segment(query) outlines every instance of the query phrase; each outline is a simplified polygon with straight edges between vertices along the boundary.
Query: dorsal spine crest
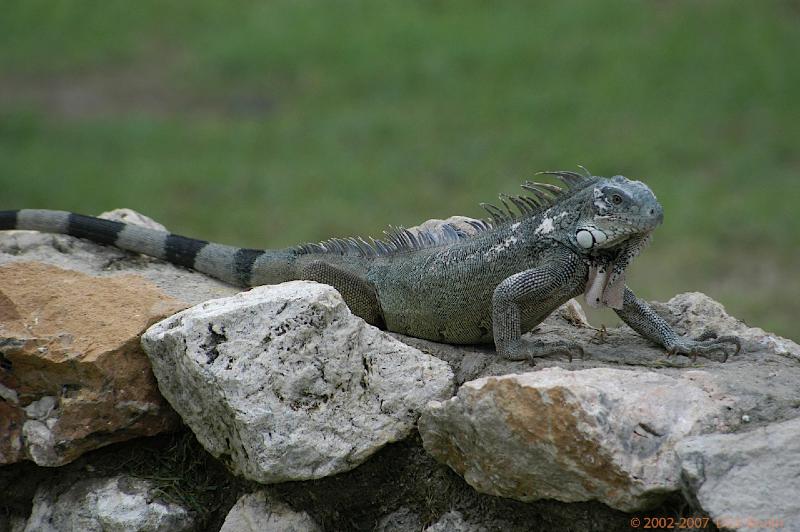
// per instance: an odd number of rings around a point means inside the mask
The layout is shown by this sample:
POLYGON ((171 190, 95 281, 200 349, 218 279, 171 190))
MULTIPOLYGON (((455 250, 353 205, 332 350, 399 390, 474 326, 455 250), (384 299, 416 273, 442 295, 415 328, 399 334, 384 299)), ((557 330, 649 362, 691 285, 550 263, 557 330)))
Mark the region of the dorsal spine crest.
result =
POLYGON ((526 181, 521 186, 529 195, 512 195, 500 194, 501 207, 488 203, 480 203, 490 216, 485 220, 473 220, 466 222, 475 229, 475 233, 467 233, 453 224, 443 224, 438 231, 422 230, 413 232, 403 227, 391 227, 384 232, 385 239, 370 238, 369 243, 362 238, 334 238, 317 243, 302 244, 293 249, 300 254, 324 254, 353 255, 365 257, 377 257, 430 248, 461 241, 477 234, 484 233, 514 222, 522 217, 529 217, 537 215, 598 180, 584 168, 579 166, 586 173, 580 174, 569 171, 550 171, 540 172, 535 175, 549 175, 558 179, 563 183, 563 187, 547 183, 526 181))

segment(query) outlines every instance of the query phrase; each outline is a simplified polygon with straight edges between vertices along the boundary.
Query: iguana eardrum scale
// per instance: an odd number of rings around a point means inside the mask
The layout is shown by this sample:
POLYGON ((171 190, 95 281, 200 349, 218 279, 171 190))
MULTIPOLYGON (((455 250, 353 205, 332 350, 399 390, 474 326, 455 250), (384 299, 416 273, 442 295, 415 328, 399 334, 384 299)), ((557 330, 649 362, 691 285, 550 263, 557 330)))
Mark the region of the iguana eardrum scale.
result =
POLYGON ((589 305, 613 307, 622 320, 644 337, 665 347, 668 354, 699 355, 720 354, 725 358, 741 348, 736 337, 686 339, 678 337, 668 324, 625 285, 625 269, 647 243, 653 230, 663 221, 663 209, 647 185, 618 176, 606 178, 563 171, 546 173, 560 179, 565 186, 527 182, 523 186, 528 196, 500 196, 504 209, 485 204, 490 220, 470 222, 476 232, 470 235, 450 224, 438 231, 411 232, 401 228, 388 231, 384 240, 336 239, 279 250, 256 250, 211 243, 115 221, 52 210, 0 211, 0 230, 23 229, 66 234, 158 258, 202 272, 226 282, 245 287, 303 279, 329 284, 338 290, 351 310, 369 323, 406 335, 453 344, 495 343, 499 355, 518 361, 556 354, 584 353, 575 343, 546 344, 521 338, 567 300, 585 292, 589 305))

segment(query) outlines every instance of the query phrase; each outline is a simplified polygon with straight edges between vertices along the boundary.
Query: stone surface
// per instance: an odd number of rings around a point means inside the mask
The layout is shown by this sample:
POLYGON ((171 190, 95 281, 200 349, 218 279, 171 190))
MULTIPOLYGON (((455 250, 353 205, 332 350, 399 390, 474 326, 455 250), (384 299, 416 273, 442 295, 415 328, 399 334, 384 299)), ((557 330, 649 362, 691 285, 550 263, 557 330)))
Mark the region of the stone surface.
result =
MULTIPOLYGON (((781 497, 797 491, 792 479, 796 450, 790 436, 798 430, 778 424, 797 416, 800 349, 795 342, 747 325, 725 313, 723 306, 700 293, 688 293, 653 306, 682 334, 694 336, 710 328, 720 334, 739 334, 744 340, 742 352, 724 364, 703 359, 665 358, 663 349, 648 343, 625 326, 609 329, 605 335, 590 325, 574 300, 538 326, 532 336, 545 341, 573 340, 581 344, 590 356, 570 362, 560 357, 537 360, 537 366, 500 359, 491 346, 450 346, 396 335, 392 336, 451 365, 458 385, 488 376, 521 373, 561 367, 577 370, 596 368, 625 368, 694 383, 717 398, 721 407, 718 418, 700 431, 731 433, 688 437, 675 444, 683 461, 663 447, 661 467, 677 462, 683 473, 679 486, 697 508, 684 505, 677 491, 660 507, 647 511, 656 515, 696 515, 704 510, 719 518, 742 517, 769 524, 773 507, 794 508, 781 497), (748 515, 727 513, 730 508, 747 509, 748 515)), ((413 430, 411 438, 386 446, 364 464, 348 472, 315 480, 270 485, 269 491, 298 512, 305 511, 326 529, 370 528, 384 521, 394 530, 418 530, 458 516, 449 514, 454 509, 468 525, 477 523, 491 530, 527 531, 531 529, 630 530, 630 516, 597 502, 565 503, 547 499, 526 503, 478 493, 454 472, 425 453, 413 430)), ((152 283, 148 288, 182 302, 184 306, 237 293, 237 289, 184 269, 156 260, 65 236, 3 231, 0 235, 0 264, 40 262, 92 276, 93 280, 115 279, 120 274, 134 274, 152 283)), ((50 438, 71 386, 25 390, 10 382, 20 368, 0 358, 0 433, 15 436, 0 440, 0 456, 26 457, 27 447, 46 456, 50 438), (21 429, 28 421, 25 441, 21 429)), ((0 502, 0 517, 7 507, 15 517, 0 521, 0 530, 21 524, 19 516, 27 514, 36 485, 45 486, 60 471, 78 466, 97 453, 88 453, 84 458, 58 469, 39 468, 27 462, 0 468, 0 481, 9 497, 0 502)), ((133 212, 115 211, 110 218, 158 227, 155 223, 133 212)), ((461 219, 427 221, 423 226, 435 230, 444 222, 457 223, 467 232, 472 228, 461 219)), ((0 327, 11 322, 8 303, 0 300, 0 327)), ((301 400, 288 405, 299 418, 310 404, 301 400)), ((719 524, 750 529, 754 521, 728 521, 719 524)), ((18 342, 7 338, 0 348, 0 354, 17 348, 18 342)), ((567 454, 582 440, 574 439, 554 452, 567 454)), ((655 409, 660 398, 645 395, 641 403, 655 409)), ((289 372, 289 381, 304 385, 312 380, 289 372)), ((289 397, 316 397, 316 387, 307 394, 292 389, 289 397)), ((49 327, 42 314, 31 315, 37 327, 49 327)), ((108 434, 97 433, 95 446, 105 445, 108 434)), ((603 417, 589 417, 586 426, 602 422, 603 417)), ((221 512, 212 530, 219 528, 226 513, 221 512)), ((224 417, 211 410, 204 415, 215 419, 224 417)), ((134 448, 143 445, 135 441, 120 445, 134 448)), ((297 366, 314 372, 320 365, 297 366)), ((797 520, 784 522, 784 529, 791 529, 797 520)), ((96 378, 91 370, 77 376, 96 378)), ((214 358, 213 344, 206 351, 214 358)), ((240 412, 224 420, 245 416, 240 412)), ((59 342, 47 343, 49 351, 59 342)), ((330 408, 321 400, 319 409, 330 408)), ((92 416, 92 424, 104 421, 92 416)))
POLYGON ((267 483, 324 477, 354 468, 387 443, 405 438, 412 431, 420 410, 430 400, 452 396, 452 373, 447 364, 403 344, 351 314, 338 292, 328 286, 302 280, 279 285, 260 287, 232 297, 205 302, 152 326, 141 339, 150 359, 162 393, 211 454, 224 460, 233 471, 251 480, 267 483))
POLYGON ((382 518, 376 527, 374 532, 451 532, 455 531, 462 532, 488 532, 492 530, 510 530, 514 529, 513 525, 502 520, 498 520, 493 516, 483 515, 479 518, 467 519, 459 510, 451 510, 445 513, 428 526, 423 526, 420 516, 407 508, 403 507, 382 518))
POLYGON ((800 417, 788 421, 766 425, 743 433, 706 435, 688 438, 679 444, 677 451, 681 461, 685 494, 712 517, 717 526, 737 530, 770 529, 796 530, 800 525, 800 426, 800 417))
POLYGON ((146 216, 134 210, 126 208, 122 208, 102 213, 98 217, 100 218, 113 220, 129 224, 137 225, 160 231, 168 231, 165 226, 146 216))
POLYGON ((381 518, 375 528, 374 532, 417 532, 423 528, 421 519, 419 515, 408 508, 402 507, 381 518))
POLYGON ((793 341, 765 331, 757 327, 750 327, 740 320, 727 314, 723 305, 702 293, 691 292, 677 295, 666 303, 654 303, 654 308, 670 321, 674 323, 678 332, 695 336, 707 329, 714 331, 719 335, 736 335, 740 337, 745 351, 783 356, 800 362, 800 345, 793 341))
POLYGON ((480 524, 468 522, 460 512, 453 510, 441 516, 436 523, 424 528, 424 532, 451 532, 455 531, 462 532, 489 532, 490 529, 480 524))
MULTIPOLYGON (((715 360, 700 358, 694 363, 686 357, 666 358, 664 349, 651 343, 623 324, 613 327, 609 326, 605 333, 589 324, 578 302, 571 299, 525 337, 546 342, 573 341, 583 346, 587 357, 570 362, 561 356, 536 360, 536 369, 551 367, 569 367, 573 369, 626 366, 648 368, 677 376, 687 367, 705 367, 736 390, 734 394, 744 393, 747 387, 747 395, 762 396, 765 391, 780 389, 779 396, 793 394, 795 373, 800 367, 797 363, 800 346, 791 339, 783 338, 756 327, 751 327, 726 313, 722 305, 702 293, 678 294, 667 302, 651 302, 652 306, 671 324, 680 335, 695 337, 707 330, 716 331, 719 335, 736 334, 743 338, 742 352, 720 365, 715 360), (775 372, 779 368, 785 368, 789 373, 775 372)), ((497 356, 493 346, 452 346, 392 333, 395 337, 425 352, 447 361, 455 372, 457 385, 484 376, 523 372, 531 370, 531 364, 525 361, 509 361, 497 356)), ((778 420, 787 415, 767 416, 778 420)))
MULTIPOLYGON (((572 340, 582 344, 588 357, 568 362, 562 358, 538 359, 535 368, 524 362, 510 362, 498 358, 493 349, 473 346, 456 347, 395 335, 405 342, 449 362, 453 368, 459 385, 488 376, 539 371, 549 368, 566 367, 574 370, 627 367, 639 373, 647 372, 685 382, 693 381, 704 390, 711 390, 719 409, 715 424, 702 428, 701 432, 732 433, 751 430, 755 426, 766 426, 797 416, 798 401, 797 384, 800 380, 800 365, 797 358, 798 348, 795 342, 747 325, 726 314, 723 306, 700 293, 679 294, 666 303, 653 303, 654 308, 682 335, 695 336, 709 329, 721 335, 736 334, 743 339, 743 350, 725 363, 701 358, 694 362, 686 358, 666 358, 663 349, 652 345, 625 326, 609 328, 605 334, 575 318, 576 310, 563 307, 539 326, 531 336, 546 341, 572 340)), ((643 389, 638 391, 642 404, 650 408, 667 408, 679 413, 676 405, 660 405, 664 397, 654 396, 643 389)), ((768 468, 759 479, 754 474, 753 483, 769 494, 772 485, 768 468)), ((578 437, 565 441, 555 456, 560 459, 582 441, 578 437)), ((659 459, 666 470, 675 469, 676 459, 666 448, 659 459)), ((451 430, 469 435, 472 426, 466 422, 451 430)), ((621 449, 622 458, 632 460, 636 458, 634 451, 621 449)), ((674 492, 681 484, 673 482, 678 474, 672 474, 668 489, 674 492)), ((489 416, 478 421, 489 428, 497 422, 489 416)), ((791 451, 778 451, 784 460, 792 460, 791 451)), ((589 419, 594 423, 602 422, 603 418, 592 414, 589 419)), ((506 449, 501 456, 516 456, 513 452, 506 449)), ((555 484, 554 491, 562 491, 562 484, 555 484)), ((686 496, 692 495, 691 488, 686 488, 686 496)), ((670 445, 679 445, 681 437, 670 445)), ((630 496, 638 496, 635 488, 630 496)), ((607 383, 601 387, 605 388, 614 383, 607 383)))
POLYGON ((420 418, 419 427, 425 449, 459 473, 478 491, 524 501, 555 499, 567 502, 597 500, 623 511, 636 511, 659 504, 665 493, 679 490, 679 466, 673 448, 684 436, 722 428, 722 414, 727 402, 704 371, 688 371, 680 379, 649 372, 609 369, 574 371, 551 368, 536 372, 484 378, 464 384, 453 399, 443 402, 432 402, 420 418))
MULTIPOLYGON (((138 436, 154 434, 178 426, 177 416, 158 393, 148 360, 140 348, 138 337, 150 324, 196 302, 233 293, 237 290, 199 274, 152 259, 67 236, 24 231, 0 232, 0 434, 0 464, 29 459, 43 465, 60 465, 95 447, 138 436)), ((162 225, 124 208, 102 216, 164 230, 162 225)))
POLYGON ((296 512, 286 505, 272 499, 263 491, 241 496, 228 514, 220 531, 221 532, 316 532, 322 530, 306 512, 296 512))
POLYGON ((194 522, 190 513, 181 506, 156 500, 153 494, 153 488, 147 481, 124 476, 81 480, 72 484, 60 483, 42 486, 37 490, 33 503, 33 509, 24 532, 57 532, 70 531, 93 532, 124 531, 155 532, 177 532, 193 530, 194 522))
POLYGON ((427 231, 440 234, 443 233, 442 227, 447 224, 455 227, 464 233, 470 235, 477 233, 477 229, 469 222, 477 222, 481 223, 481 220, 463 216, 456 215, 445 219, 430 219, 416 226, 407 229, 415 234, 423 231, 427 231))
POLYGON ((176 427, 179 419, 159 394, 148 361, 139 344, 139 335, 150 325, 186 305, 165 295, 140 277, 131 275, 99 278, 38 263, 13 262, 0 266, 0 350, 4 368, 0 371, 0 389, 4 390, 2 428, 6 436, 0 443, 0 463, 10 463, 23 459, 30 459, 41 465, 54 466, 69 462, 87 450, 133 437, 153 434, 176 427))

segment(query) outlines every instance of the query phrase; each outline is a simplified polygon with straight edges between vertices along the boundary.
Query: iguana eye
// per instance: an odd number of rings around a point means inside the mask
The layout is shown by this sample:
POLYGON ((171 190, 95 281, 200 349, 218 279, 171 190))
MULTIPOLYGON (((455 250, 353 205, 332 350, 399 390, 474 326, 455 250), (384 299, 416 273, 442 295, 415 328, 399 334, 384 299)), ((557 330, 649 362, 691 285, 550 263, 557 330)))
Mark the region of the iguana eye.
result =
POLYGON ((623 201, 623 199, 621 195, 617 194, 613 194, 611 197, 611 200, 614 205, 620 205, 623 201))

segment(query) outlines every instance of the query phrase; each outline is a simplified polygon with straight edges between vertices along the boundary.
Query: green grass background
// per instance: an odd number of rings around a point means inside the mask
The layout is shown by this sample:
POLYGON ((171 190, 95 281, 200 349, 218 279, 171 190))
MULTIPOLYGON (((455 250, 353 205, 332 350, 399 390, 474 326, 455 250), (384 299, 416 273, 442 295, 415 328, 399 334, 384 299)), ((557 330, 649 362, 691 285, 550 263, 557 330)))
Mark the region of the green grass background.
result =
POLYGON ((532 2, 424 1, 149 1, 7 0, 0 15, 0 208, 53 208, 93 213, 124 206, 140 210, 182 234, 255 247, 276 247, 338 235, 377 235, 389 224, 411 225, 432 217, 483 214, 477 204, 514 191, 519 183, 541 169, 573 169, 578 162, 600 175, 622 174, 647 181, 665 207, 666 217, 650 248, 635 262, 629 283, 640 296, 663 300, 681 291, 703 290, 746 321, 798 339, 800 307, 800 186, 800 4, 796 1, 611 1, 571 0, 532 2))

